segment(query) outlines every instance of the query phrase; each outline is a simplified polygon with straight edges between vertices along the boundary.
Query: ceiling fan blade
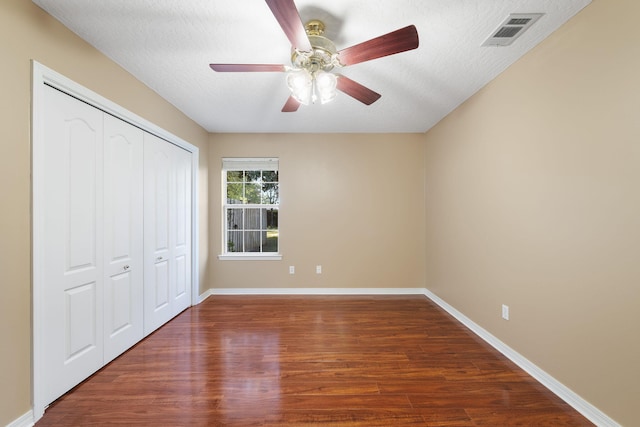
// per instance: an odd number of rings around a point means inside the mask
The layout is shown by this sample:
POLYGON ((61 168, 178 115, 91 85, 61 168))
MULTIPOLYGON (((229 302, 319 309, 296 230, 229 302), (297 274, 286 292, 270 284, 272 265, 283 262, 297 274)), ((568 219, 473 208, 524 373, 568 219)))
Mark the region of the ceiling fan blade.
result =
POLYGON ((411 25, 353 46, 343 49, 338 52, 338 59, 343 66, 347 66, 390 55, 414 49, 418 47, 419 43, 418 34, 415 26, 411 25))
POLYGON ((210 64, 210 66, 214 71, 221 72, 285 72, 285 66, 277 64, 210 64))
POLYGON ((293 0, 265 0, 270 9, 294 48, 300 51, 310 52, 312 48, 306 33, 305 29, 293 0))
POLYGON ((281 111, 284 112, 293 112, 297 111, 300 105, 299 101, 298 101, 292 96, 290 96, 283 107, 281 111))
POLYGON ((366 87, 342 75, 338 75, 337 84, 337 89, 359 101, 367 105, 370 105, 379 99, 381 95, 366 87))

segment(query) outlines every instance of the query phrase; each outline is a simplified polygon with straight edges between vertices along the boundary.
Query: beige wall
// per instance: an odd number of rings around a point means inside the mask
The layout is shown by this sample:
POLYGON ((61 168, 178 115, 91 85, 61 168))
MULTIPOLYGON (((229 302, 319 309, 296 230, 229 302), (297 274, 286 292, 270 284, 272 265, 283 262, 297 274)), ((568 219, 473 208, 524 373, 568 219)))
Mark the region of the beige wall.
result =
POLYGON ((640 186, 640 28, 636 23, 640 10, 637 0, 595 0, 590 6, 426 134, 427 284, 429 289, 623 425, 638 425, 640 392, 640 186), (511 321, 500 320, 501 303, 510 305, 511 321))
POLYGON ((343 288, 362 287, 381 288, 424 288, 424 160, 423 135, 355 135, 351 134, 223 135, 211 135, 209 152, 210 178, 210 279, 212 288, 313 288, 320 287, 343 288), (281 261, 219 261, 216 255, 221 253, 221 158, 226 157, 260 157, 276 157, 280 159, 281 206, 279 217, 281 261), (296 266, 296 275, 288 275, 289 265, 296 266), (314 273, 317 264, 324 268, 321 276, 314 273))
MULTIPOLYGON (((0 7, 1 64, 0 68, 2 137, 0 141, 0 193, 2 197, 2 211, 0 215, 0 284, 2 291, 0 302, 0 415, 0 425, 5 425, 27 412, 31 406, 31 340, 30 207, 30 136, 31 58, 36 60, 200 148, 201 152, 200 174, 203 178, 201 186, 201 226, 206 234, 207 218, 207 133, 173 107, 112 62, 81 40, 28 0, 1 0, 0 7)), ((201 253, 207 254, 207 241, 205 233, 200 246, 201 253)), ((204 261, 201 266, 201 281, 207 283, 204 261)))

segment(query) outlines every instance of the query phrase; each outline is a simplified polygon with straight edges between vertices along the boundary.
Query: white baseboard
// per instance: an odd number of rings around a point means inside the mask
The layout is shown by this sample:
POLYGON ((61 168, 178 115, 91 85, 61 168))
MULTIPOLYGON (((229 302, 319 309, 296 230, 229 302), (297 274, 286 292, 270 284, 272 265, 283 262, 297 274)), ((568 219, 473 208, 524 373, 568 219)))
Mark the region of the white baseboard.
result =
POLYGON ((199 304, 205 300, 214 293, 212 289, 208 289, 208 290, 198 296, 198 299, 197 304, 199 304))
POLYGON ((425 288, 246 288, 242 289, 228 288, 217 288, 215 289, 210 289, 202 295, 207 297, 211 295, 425 295, 425 288))
POLYGON ((6 427, 29 427, 34 426, 35 423, 34 418, 33 411, 31 410, 29 411, 7 425, 6 427))
POLYGON ((430 290, 425 290, 425 295, 435 303, 442 308, 481 338, 517 365, 551 391, 571 406, 596 425, 602 427, 620 427, 620 425, 601 411, 533 363, 517 352, 447 303, 434 294, 430 290))

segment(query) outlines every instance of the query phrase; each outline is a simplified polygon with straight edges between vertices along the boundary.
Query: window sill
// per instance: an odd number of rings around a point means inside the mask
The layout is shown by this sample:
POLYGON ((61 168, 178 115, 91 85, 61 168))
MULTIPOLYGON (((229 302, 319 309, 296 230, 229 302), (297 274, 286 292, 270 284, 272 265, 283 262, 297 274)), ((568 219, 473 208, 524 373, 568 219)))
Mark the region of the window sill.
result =
POLYGON ((249 260, 262 261, 278 261, 282 259, 282 255, 277 253, 269 254, 259 254, 261 253, 254 254, 250 254, 244 253, 242 254, 222 254, 218 255, 218 259, 221 260, 245 261, 249 260))

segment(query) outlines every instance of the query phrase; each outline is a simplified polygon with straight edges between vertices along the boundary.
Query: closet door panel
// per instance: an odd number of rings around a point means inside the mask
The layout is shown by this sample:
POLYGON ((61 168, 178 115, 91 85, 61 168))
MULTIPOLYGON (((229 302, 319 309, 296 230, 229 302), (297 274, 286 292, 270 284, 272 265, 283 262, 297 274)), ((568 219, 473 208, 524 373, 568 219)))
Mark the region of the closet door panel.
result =
POLYGON ((152 135, 145 133, 144 138, 144 281, 144 334, 147 335, 173 317, 171 298, 175 284, 173 274, 174 266, 171 257, 171 248, 172 242, 175 238, 172 225, 175 215, 175 207, 173 203, 173 184, 175 180, 173 174, 172 145, 152 135))
POLYGON ((175 271, 175 291, 173 295, 174 302, 173 311, 174 315, 179 313, 191 305, 191 211, 192 171, 191 154, 178 147, 173 147, 174 154, 175 186, 175 198, 174 202, 176 215, 173 225, 175 229, 175 240, 172 249, 175 271))
POLYGON ((152 284, 151 294, 155 296, 155 300, 153 306, 153 310, 157 312, 161 310, 167 310, 171 302, 170 295, 170 276, 169 259, 163 260, 154 263, 154 274, 152 284))
POLYGON ((189 286, 188 285, 188 278, 187 274, 188 266, 188 261, 186 255, 179 255, 175 257, 176 284, 175 295, 176 306, 175 309, 176 314, 182 311, 189 305, 182 307, 182 302, 188 295, 189 286))
POLYGON ((46 350, 43 363, 44 389, 45 401, 51 402, 100 368, 103 363, 103 228, 102 204, 103 172, 103 124, 102 113, 86 104, 46 86, 44 94, 47 114, 44 120, 44 128, 47 138, 44 148, 44 202, 46 209, 42 233, 44 268, 43 298, 45 302, 42 315, 43 345, 46 350))
POLYGON ((104 224, 105 243, 105 364, 143 338, 143 201, 142 197, 143 187, 143 132, 139 129, 106 113, 104 119, 105 211, 104 224))

